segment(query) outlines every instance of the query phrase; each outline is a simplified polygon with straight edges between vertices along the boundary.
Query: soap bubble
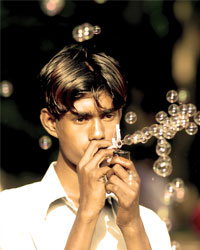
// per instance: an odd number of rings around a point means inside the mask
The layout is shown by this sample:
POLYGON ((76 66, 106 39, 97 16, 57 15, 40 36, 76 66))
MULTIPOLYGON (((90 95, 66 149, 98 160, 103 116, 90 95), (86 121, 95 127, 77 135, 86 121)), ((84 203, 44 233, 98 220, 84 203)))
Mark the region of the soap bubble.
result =
POLYGON ((4 81, 0 82, 0 95, 4 97, 10 97, 12 95, 13 91, 13 87, 12 83, 6 80, 2 80, 4 81))
POLYGON ((149 138, 147 138, 145 134, 142 132, 141 144, 142 143, 144 144, 148 142, 149 138))
POLYGON ((169 176, 172 172, 172 162, 170 157, 168 156, 164 156, 166 157, 160 157, 154 162, 153 169, 156 174, 160 176, 165 177, 169 176))
POLYGON ((169 155, 171 151, 171 147, 170 143, 166 142, 162 144, 158 143, 157 142, 156 149, 156 153, 160 156, 164 156, 162 157, 169 155))
POLYGON ((60 11, 61 12, 65 5, 65 0, 41 0, 40 3, 40 5, 42 10, 46 15, 53 16, 57 15, 60 11))
POLYGON ((135 144, 142 142, 143 137, 143 133, 140 131, 138 130, 134 132, 131 137, 132 137, 132 142, 135 144))
POLYGON ((187 103, 190 98, 190 94, 188 90, 184 89, 180 89, 178 93, 178 103, 180 104, 187 103))
POLYGON ((186 115, 179 115, 179 118, 181 126, 183 126, 183 128, 185 128, 189 125, 189 121, 190 121, 188 116, 186 115))
POLYGON ((100 26, 96 25, 95 24, 94 29, 93 31, 95 35, 97 35, 101 33, 101 29, 100 26))
POLYGON ((190 103, 186 106, 188 106, 187 109, 188 109, 188 113, 187 113, 189 117, 195 116, 193 115, 196 113, 197 109, 195 105, 191 103, 190 103))
POLYGON ((171 244, 171 249, 174 250, 181 250, 181 248, 180 243, 179 243, 176 241, 172 241, 171 244))
POLYGON ((176 189, 183 188, 184 188, 184 181, 180 178, 176 178, 174 179, 173 179, 172 183, 175 185, 176 189))
POLYGON ((200 126, 200 111, 197 111, 194 115, 194 120, 196 124, 200 126))
POLYGON ((174 198, 175 201, 180 203, 183 202, 185 194, 184 181, 180 178, 174 178, 176 179, 172 180, 172 182, 175 186, 176 192, 176 196, 174 198))
POLYGON ((128 134, 128 135, 125 136, 123 140, 123 144, 127 145, 131 145, 133 143, 132 138, 132 136, 128 134))
POLYGON ((183 115, 186 115, 188 111, 188 105, 186 104, 183 104, 179 105, 179 113, 183 115))
POLYGON ((158 138, 163 138, 164 134, 164 127, 162 125, 158 125, 155 132, 154 136, 158 138))
POLYGON ((170 182, 165 185, 164 194, 164 202, 166 205, 170 205, 173 202, 176 195, 176 188, 174 184, 175 183, 170 182))
POLYGON ((191 122, 190 121, 188 125, 185 129, 186 133, 190 135, 194 135, 198 132, 198 128, 196 124, 197 123, 191 122))
POLYGON ((150 127, 152 135, 156 137, 158 133, 158 126, 160 125, 156 124, 152 124, 150 127))
POLYGON ((94 27, 90 24, 88 23, 84 23, 84 24, 77 26, 73 29, 72 34, 73 38, 78 42, 83 42, 83 41, 91 39, 94 35, 94 27))
POLYGON ((167 113, 165 111, 161 111, 157 113, 155 117, 156 121, 159 123, 164 123, 164 121, 167 117, 167 113))
POLYGON ((161 138, 157 140, 157 144, 162 145, 163 145, 167 143, 168 143, 166 139, 165 138, 161 138))
POLYGON ((172 127, 174 126, 167 126, 169 127, 164 127, 164 131, 163 135, 166 139, 170 139, 174 138, 175 134, 176 136, 176 130, 172 127))
POLYGON ((137 120, 137 116, 136 113, 131 111, 131 112, 126 113, 125 118, 126 123, 130 124, 134 124, 137 120))
POLYGON ((50 137, 45 135, 46 136, 42 136, 39 140, 39 144, 41 148, 45 150, 49 149, 52 145, 52 141, 50 137))
POLYGON ((174 116, 170 117, 170 118, 173 129, 177 130, 175 131, 180 131, 184 128, 179 117, 180 116, 174 116))
POLYGON ((178 95, 177 91, 173 90, 171 90, 167 92, 166 97, 167 101, 171 103, 175 103, 178 99, 178 95))
POLYGON ((172 116, 176 116, 179 112, 179 106, 176 104, 171 104, 168 108, 168 113, 172 116))
POLYGON ((149 139, 152 137, 152 132, 150 127, 145 127, 141 130, 143 132, 141 133, 145 133, 144 134, 148 140, 149 139))

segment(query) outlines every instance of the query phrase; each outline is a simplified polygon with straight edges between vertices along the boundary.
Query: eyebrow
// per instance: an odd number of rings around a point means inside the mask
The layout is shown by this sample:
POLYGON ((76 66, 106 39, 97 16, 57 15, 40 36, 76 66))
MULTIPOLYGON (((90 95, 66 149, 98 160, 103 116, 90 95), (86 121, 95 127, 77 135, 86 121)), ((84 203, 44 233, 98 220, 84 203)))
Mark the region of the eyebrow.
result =
MULTIPOLYGON (((80 111, 71 110, 71 112, 73 115, 81 117, 93 115, 92 114, 91 112, 80 112, 82 111, 78 112, 80 111)), ((102 115, 106 115, 112 113, 116 111, 117 110, 113 108, 111 109, 104 109, 100 111, 101 116, 102 115)))

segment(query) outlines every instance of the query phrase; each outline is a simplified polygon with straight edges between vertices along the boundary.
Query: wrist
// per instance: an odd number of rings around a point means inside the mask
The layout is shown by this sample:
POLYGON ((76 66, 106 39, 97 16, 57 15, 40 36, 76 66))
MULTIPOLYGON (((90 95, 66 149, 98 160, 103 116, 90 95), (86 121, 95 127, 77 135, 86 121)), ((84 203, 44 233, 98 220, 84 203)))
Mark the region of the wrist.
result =
POLYGON ((77 213, 77 218, 83 223, 88 224, 94 222, 96 222, 100 213, 100 212, 95 211, 91 209, 84 209, 80 206, 77 213))
POLYGON ((139 218, 132 220, 128 221, 130 222, 126 224, 122 224, 118 223, 118 226, 122 232, 130 234, 135 234, 139 233, 144 230, 143 222, 142 221, 140 217, 139 218))

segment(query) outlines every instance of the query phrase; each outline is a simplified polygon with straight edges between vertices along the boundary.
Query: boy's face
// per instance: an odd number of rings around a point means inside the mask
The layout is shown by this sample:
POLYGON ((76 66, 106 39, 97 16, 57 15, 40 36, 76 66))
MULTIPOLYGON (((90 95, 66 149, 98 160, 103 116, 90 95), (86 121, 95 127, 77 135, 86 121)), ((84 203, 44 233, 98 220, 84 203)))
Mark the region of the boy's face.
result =
POLYGON ((74 102, 75 111, 68 111, 61 119, 56 121, 56 133, 59 140, 60 150, 64 159, 75 165, 79 163, 91 141, 96 140, 106 140, 111 141, 115 131, 115 126, 120 123, 121 114, 121 110, 113 111, 112 108, 113 108, 112 99, 105 91, 100 96, 98 101, 103 109, 99 108, 91 94, 86 95, 80 99, 74 102))

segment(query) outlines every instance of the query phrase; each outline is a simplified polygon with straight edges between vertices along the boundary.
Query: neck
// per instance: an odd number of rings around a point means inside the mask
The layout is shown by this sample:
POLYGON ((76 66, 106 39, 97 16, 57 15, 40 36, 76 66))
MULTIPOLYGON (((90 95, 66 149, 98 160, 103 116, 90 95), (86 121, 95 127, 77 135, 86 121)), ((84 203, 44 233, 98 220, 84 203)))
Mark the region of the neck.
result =
POLYGON ((78 176, 76 170, 76 166, 70 163, 65 161, 60 153, 59 153, 56 165, 55 166, 55 170, 60 181, 65 191, 69 198, 73 201, 77 208, 79 206, 79 202, 80 194, 79 187, 78 176))

